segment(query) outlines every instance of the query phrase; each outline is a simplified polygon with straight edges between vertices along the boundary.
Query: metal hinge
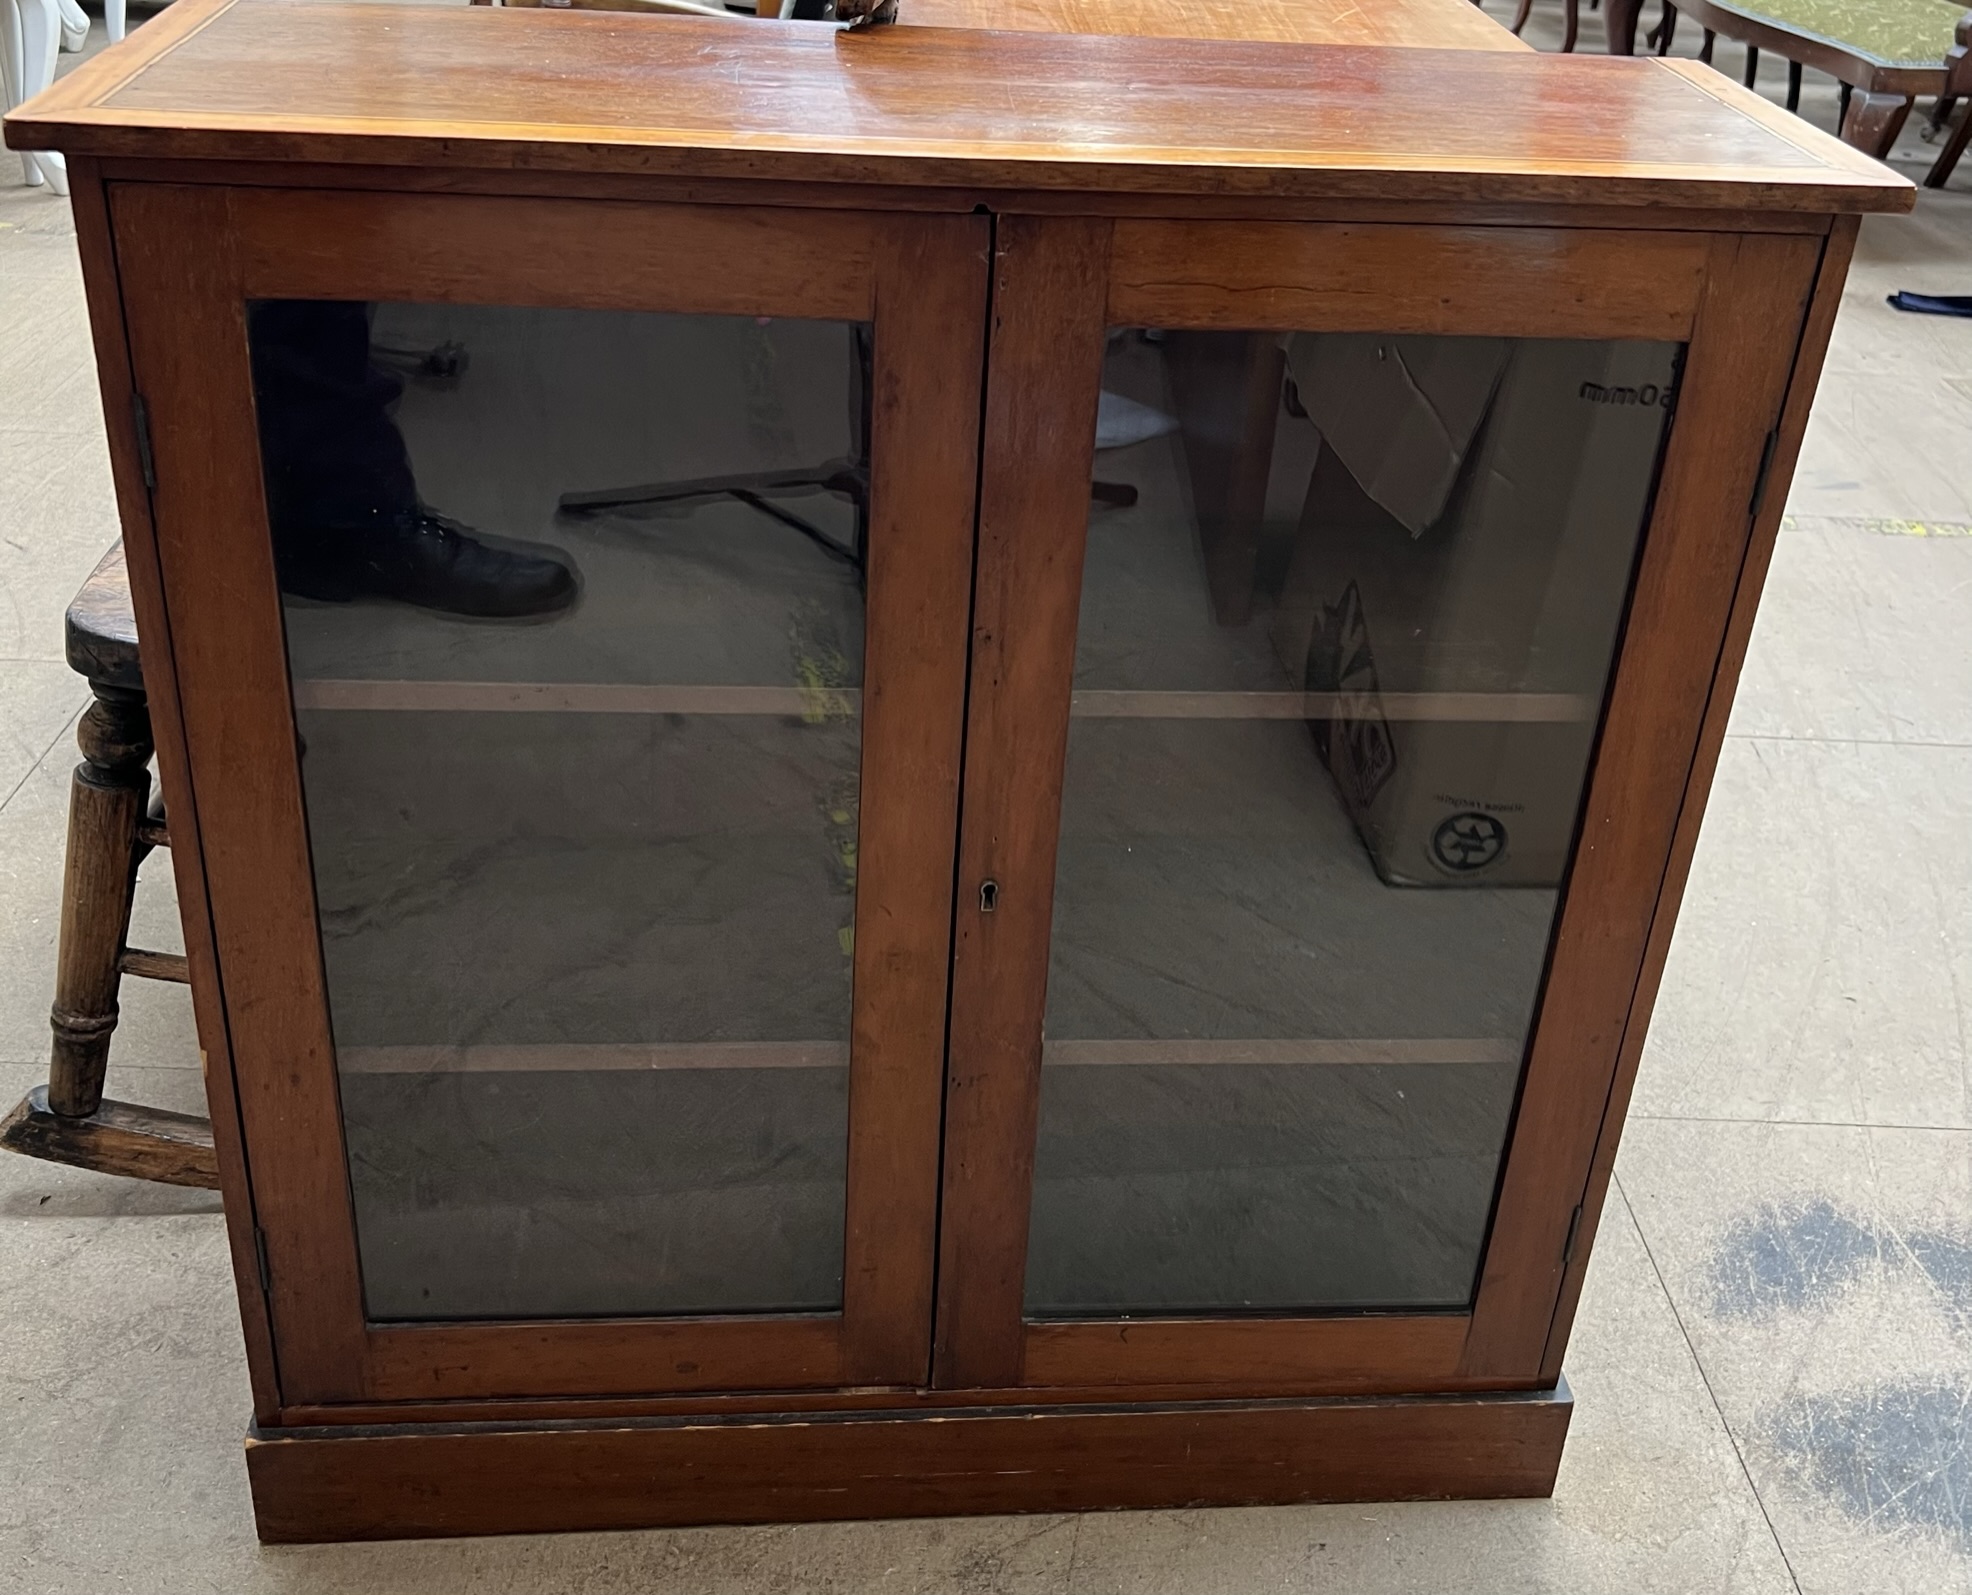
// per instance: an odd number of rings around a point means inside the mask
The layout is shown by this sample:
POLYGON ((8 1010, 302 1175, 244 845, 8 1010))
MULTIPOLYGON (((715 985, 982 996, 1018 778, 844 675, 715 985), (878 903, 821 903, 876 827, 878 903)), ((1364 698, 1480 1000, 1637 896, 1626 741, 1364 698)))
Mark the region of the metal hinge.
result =
POLYGON ((1578 1205, 1572 1210, 1562 1256, 1562 1264, 1564 1268, 1571 1262, 1577 1241, 1584 1210, 1583 1205, 1578 1205))
POLYGON ((1778 436, 1777 431, 1770 431, 1766 437, 1749 507, 1749 516, 1756 520, 1760 512, 1767 487, 1770 470, 1777 447, 1778 436))
POLYGON ((271 1296, 271 1272, 265 1234, 261 1227, 255 1226, 253 1233, 259 1283, 263 1296, 271 1296))
POLYGON ((143 482, 147 489, 154 490, 156 485, 153 453, 147 406, 142 396, 134 391, 131 396, 132 413, 143 482))

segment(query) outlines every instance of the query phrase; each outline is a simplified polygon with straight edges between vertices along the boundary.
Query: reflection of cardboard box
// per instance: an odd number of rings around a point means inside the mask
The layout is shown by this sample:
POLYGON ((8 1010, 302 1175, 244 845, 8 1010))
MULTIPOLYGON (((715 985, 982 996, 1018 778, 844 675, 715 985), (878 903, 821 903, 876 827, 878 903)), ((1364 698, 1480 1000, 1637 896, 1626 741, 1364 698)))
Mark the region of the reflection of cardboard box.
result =
POLYGON ((1675 378, 1675 344, 1309 334, 1293 339, 1287 359, 1302 401, 1323 437, 1273 633, 1284 664, 1308 684, 1316 743, 1380 873, 1391 884, 1555 886, 1562 878, 1675 378))

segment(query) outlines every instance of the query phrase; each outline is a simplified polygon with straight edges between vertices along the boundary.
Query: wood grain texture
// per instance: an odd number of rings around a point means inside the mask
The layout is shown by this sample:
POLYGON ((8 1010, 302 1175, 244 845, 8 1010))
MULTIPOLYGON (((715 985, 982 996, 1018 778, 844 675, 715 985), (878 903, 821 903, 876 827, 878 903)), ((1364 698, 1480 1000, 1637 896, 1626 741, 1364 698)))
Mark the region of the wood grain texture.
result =
POLYGON ((1423 217, 1414 201, 1366 198, 1300 198, 1265 195, 1016 190, 995 187, 803 182, 607 172, 370 167, 308 162, 115 158, 97 163, 111 180, 214 184, 247 188, 297 188, 605 199, 646 203, 958 213, 1100 215, 1122 217, 1414 224, 1636 229, 1646 219, 1652 231, 1827 233, 1829 215, 1740 208, 1652 205, 1646 218, 1633 206, 1573 203, 1557 200, 1509 204, 1464 198, 1437 198, 1423 217))
POLYGON ((181 984, 190 984, 189 963, 183 956, 137 948, 126 947, 119 957, 119 967, 124 974, 181 984))
POLYGON ((269 1420, 281 1403, 270 1304, 261 1287, 255 1243, 257 1217, 203 865, 203 846, 175 661, 174 636, 165 596, 155 521, 135 421, 132 358, 121 288, 121 268, 106 183, 97 162, 84 158, 70 161, 71 196, 134 616, 148 654, 145 680, 160 781, 171 822, 171 856, 226 1223, 226 1229, 256 1419, 269 1420))
POLYGON ((1270 1388, 1278 1392, 1427 1391, 1455 1388, 1469 1320, 1462 1315, 1226 1319, 1222 1318, 1030 1323, 1025 1331, 1023 1385, 1030 1386, 1192 1387, 1201 1391, 1225 1384, 1270 1388))
POLYGON ((822 1389, 843 1384, 843 1321, 837 1315, 792 1319, 766 1317, 450 1323, 369 1326, 363 1336, 363 1398, 384 1402, 518 1399, 545 1395, 594 1396, 671 1392, 822 1389))
POLYGON ((281 1426, 357 1428, 399 1424, 487 1422, 520 1425, 560 1422, 591 1424, 657 1418, 705 1418, 802 1413, 822 1418, 834 1413, 904 1412, 949 1413, 981 1407, 1001 1410, 1139 1404, 1164 1405, 1410 1394, 1453 1394, 1497 1388, 1450 1372, 1432 1380, 1428 1390, 1402 1390, 1398 1378, 1338 1382, 1320 1371, 1302 1368, 1264 1378, 1241 1379, 1222 1369, 1202 1381, 1194 1368, 1179 1382, 1119 1384, 1110 1379, 1088 1385, 1033 1385, 995 1389, 870 1386, 768 1391, 700 1391, 669 1394, 405 1400, 390 1402, 294 1403, 282 1408, 272 1422, 281 1426))
POLYGON ((1058 827, 1102 355, 1110 225, 1096 220, 1004 218, 998 222, 986 393, 946 1099, 946 1128, 934 1382, 945 1387, 1020 1383, 1021 1312, 1058 827), (983 912, 980 890, 988 880, 998 885, 997 907, 983 912))
POLYGON ((134 610, 125 555, 120 541, 108 550, 64 612, 65 656, 70 668, 95 683, 140 690, 144 687, 134 610))
POLYGON ((1742 114, 1779 136, 1859 176, 1883 169, 1879 163, 1847 143, 1820 131, 1796 114, 1729 79, 1706 64, 1689 59, 1661 58, 1655 63, 1719 104, 1742 114))
POLYGON ((903 25, 1191 39, 1229 39, 1310 44, 1418 47, 1523 52, 1531 48, 1467 0, 1398 0, 1377 4, 1354 0, 1196 0, 1178 7, 1155 0, 911 0, 899 8, 898 22, 903 25))
MULTIPOLYGON (((335 1398, 362 1394, 362 1305, 285 659, 282 619, 267 531, 249 370, 238 238, 223 190, 121 185, 110 194, 134 379, 148 407, 156 483, 151 500, 195 810, 207 846, 202 861, 242 1119, 253 1158, 253 1211, 265 1237, 284 1395, 335 1398)), ((175 830, 180 807, 168 797, 175 830)))
POLYGON ((1806 124, 1785 134, 1649 59, 910 28, 841 33, 807 24, 480 7, 375 7, 328 0, 179 0, 188 11, 156 50, 146 35, 81 67, 6 123, 10 143, 100 155, 462 168, 507 167, 807 181, 1481 202, 1728 206, 1787 211, 1909 209, 1913 186, 1878 166, 1867 170, 1806 124), (361 70, 324 72, 323 61, 361 62, 361 70))
POLYGON ((929 1373, 957 818, 964 715, 991 223, 986 217, 901 217, 887 229, 876 275, 870 532, 850 1094, 843 1380, 853 1384, 923 1383, 929 1373))
POLYGON ((220 1181, 210 1122, 200 1117, 105 1099, 87 1117, 75 1118, 50 1110, 46 1086, 37 1087, 0 1121, 0 1147, 28 1156, 104 1173, 182 1186, 219 1189, 220 1181))
POLYGON ((141 691, 92 685, 93 698, 77 724, 77 741, 84 758, 71 777, 54 994, 50 1012, 52 1042, 48 1080, 49 1101, 58 1113, 80 1117, 94 1113, 102 1099, 109 1052, 119 1015, 120 955, 127 931, 139 857, 138 833, 148 811, 151 785, 148 766, 155 748, 147 708, 141 691))
POLYGON ((1615 1078, 1603 1113, 1574 1255, 1565 1273, 1542 1364, 1543 1374, 1558 1375, 1598 1227, 1658 988, 1663 972, 1743 664, 1859 229, 1854 218, 1840 221, 1823 248, 1810 304, 1791 372, 1762 503, 1752 528, 1677 825, 1671 854, 1652 921, 1643 967, 1625 1026, 1615 1078))
POLYGON ((612 310, 687 310, 699 314, 772 315, 797 302, 812 317, 861 321, 870 315, 874 269, 872 220, 862 213, 608 204, 540 198, 526 212, 531 238, 552 241, 545 247, 514 249, 512 205, 497 198, 260 189, 234 195, 246 292, 253 297, 420 300, 612 310))
POLYGON ((1108 316, 1111 324, 1232 330, 1265 329, 1540 337, 1588 336, 1680 340, 1688 336, 1710 257, 1705 235, 1610 230, 1360 226, 1122 219, 1116 222, 1108 316))
POLYGON ((1534 1394, 1154 1408, 863 1417, 814 1422, 792 1417, 714 1424, 666 1421, 593 1428, 256 1432, 246 1444, 259 1535, 270 1542, 930 1515, 1307 1501, 1525 1497, 1550 1494, 1573 1403, 1564 1388, 1534 1394))
POLYGON ((1669 442, 1644 543, 1534 1032, 1465 1353, 1465 1371, 1505 1378, 1536 1378, 1562 1283, 1568 1237, 1593 1161, 1661 890, 1751 529, 1754 489, 1770 431, 1776 429, 1821 249, 1813 239, 1719 238, 1684 369, 1669 442))

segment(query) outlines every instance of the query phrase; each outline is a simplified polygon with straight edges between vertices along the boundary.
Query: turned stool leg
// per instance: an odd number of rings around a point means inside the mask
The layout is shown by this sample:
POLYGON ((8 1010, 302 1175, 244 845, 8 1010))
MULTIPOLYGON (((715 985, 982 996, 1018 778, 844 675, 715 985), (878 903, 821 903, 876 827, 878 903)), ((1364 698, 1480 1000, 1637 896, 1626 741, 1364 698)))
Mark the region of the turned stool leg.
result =
POLYGON ((95 699, 83 716, 77 735, 84 758, 72 780, 55 999, 51 1015, 54 1038, 47 1100, 50 1110, 65 1117, 86 1118, 101 1106, 111 1038, 117 1023, 121 952, 127 931, 138 852, 138 831, 147 814, 153 746, 147 703, 142 691, 92 684, 95 699))
POLYGON ((124 975, 187 984, 190 970, 185 955, 129 947, 126 942, 137 866, 153 847, 170 845, 162 814, 150 809, 153 740, 121 545, 107 553, 68 609, 65 624, 67 662, 89 682, 94 700, 83 715, 77 735, 84 759, 72 781, 52 1024, 53 1044, 49 1077, 0 1118, 0 1149, 76 1168, 196 1188, 217 1189, 220 1181, 212 1128, 206 1117, 106 1099, 104 1092, 108 1053, 118 1021, 120 983, 124 975))

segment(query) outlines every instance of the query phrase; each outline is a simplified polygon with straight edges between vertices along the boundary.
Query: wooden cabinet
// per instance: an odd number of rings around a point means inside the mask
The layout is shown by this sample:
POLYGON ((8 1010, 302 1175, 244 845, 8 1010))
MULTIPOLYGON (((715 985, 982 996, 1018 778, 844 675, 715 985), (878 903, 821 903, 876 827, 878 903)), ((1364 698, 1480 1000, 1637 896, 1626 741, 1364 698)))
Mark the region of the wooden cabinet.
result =
POLYGON ((270 1539, 981 1510, 1546 1491, 1568 1422, 1561 1360, 1632 1076, 1859 211, 1907 206, 1908 186, 1699 72, 1631 62, 906 30, 854 38, 811 25, 187 0, 8 125, 13 141, 69 149, 257 1402, 248 1464, 270 1539), (1431 74, 1471 79, 1426 129, 1394 116, 1431 74), (326 38, 364 73, 314 74, 326 38))

